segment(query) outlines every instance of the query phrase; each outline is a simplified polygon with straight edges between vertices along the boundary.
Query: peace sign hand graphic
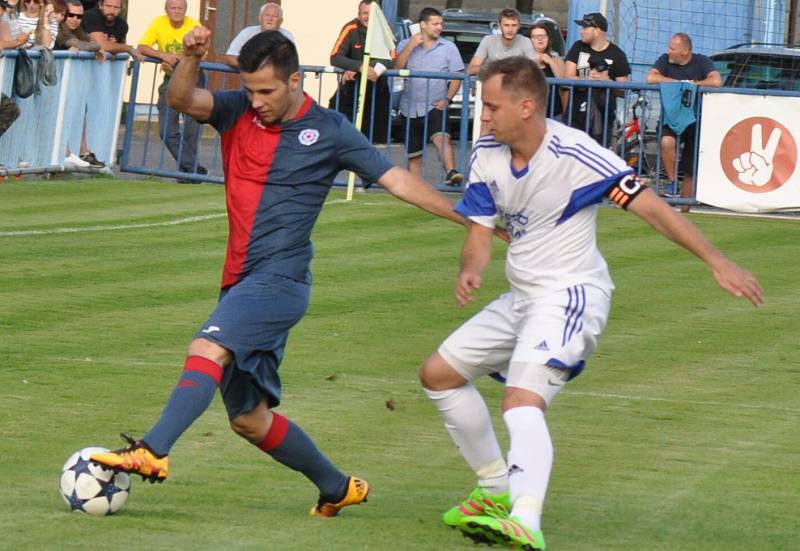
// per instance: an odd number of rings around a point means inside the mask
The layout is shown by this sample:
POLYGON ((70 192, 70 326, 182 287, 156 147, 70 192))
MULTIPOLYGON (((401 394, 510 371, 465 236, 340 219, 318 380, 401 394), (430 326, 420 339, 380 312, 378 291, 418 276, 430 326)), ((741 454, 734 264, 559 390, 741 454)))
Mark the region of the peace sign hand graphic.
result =
POLYGON ((742 184, 760 187, 766 185, 770 180, 774 171, 773 159, 781 137, 781 131, 778 127, 773 129, 766 144, 763 146, 762 125, 757 123, 753 125, 751 132, 751 142, 750 151, 746 151, 732 161, 733 167, 738 173, 738 179, 742 184))

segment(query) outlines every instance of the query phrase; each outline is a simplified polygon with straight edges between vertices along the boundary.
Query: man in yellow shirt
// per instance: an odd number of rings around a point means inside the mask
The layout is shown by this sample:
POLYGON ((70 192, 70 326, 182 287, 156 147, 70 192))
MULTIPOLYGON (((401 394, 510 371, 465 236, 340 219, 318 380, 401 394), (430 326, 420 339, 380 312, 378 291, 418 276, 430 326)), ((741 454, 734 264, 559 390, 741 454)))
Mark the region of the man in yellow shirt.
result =
POLYGON ((163 82, 159 87, 159 98, 158 103, 160 135, 172 156, 176 159, 180 172, 206 174, 207 170, 197 162, 198 140, 201 126, 191 117, 183 116, 183 128, 181 132, 180 113, 168 108, 166 100, 167 90, 172 72, 183 57, 183 37, 195 27, 201 25, 197 20, 186 16, 187 6, 186 0, 165 0, 165 14, 154 19, 139 42, 138 49, 142 55, 161 60, 161 66, 165 76, 163 82))

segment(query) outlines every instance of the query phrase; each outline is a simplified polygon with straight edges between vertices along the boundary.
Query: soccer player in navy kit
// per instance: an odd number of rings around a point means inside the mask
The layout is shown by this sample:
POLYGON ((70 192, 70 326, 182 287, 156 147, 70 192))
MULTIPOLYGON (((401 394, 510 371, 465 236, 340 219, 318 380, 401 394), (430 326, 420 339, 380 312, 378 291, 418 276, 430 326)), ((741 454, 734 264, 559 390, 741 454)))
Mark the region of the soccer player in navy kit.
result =
POLYGON ((343 169, 353 170, 368 181, 376 181, 397 197, 440 216, 462 223, 448 200, 420 179, 386 161, 341 114, 322 108, 303 92, 296 47, 279 32, 265 31, 244 44, 239 59, 244 90, 212 92, 194 88, 200 62, 210 43, 210 31, 198 26, 184 37, 185 56, 173 74, 168 93, 169 107, 215 126, 221 135, 225 174, 229 235, 219 304, 190 343, 183 371, 158 422, 140 439, 122 450, 92 455, 92 460, 115 470, 136 473, 154 482, 167 478, 169 450, 184 431, 209 407, 215 391, 219 387, 234 431, 284 465, 301 472, 319 488, 319 501, 311 508, 311 516, 334 517, 343 507, 367 501, 367 481, 341 473, 321 452, 302 429, 272 409, 280 403, 280 382, 278 371, 289 330, 302 318, 309 302, 311 249, 310 234, 336 175, 343 169))

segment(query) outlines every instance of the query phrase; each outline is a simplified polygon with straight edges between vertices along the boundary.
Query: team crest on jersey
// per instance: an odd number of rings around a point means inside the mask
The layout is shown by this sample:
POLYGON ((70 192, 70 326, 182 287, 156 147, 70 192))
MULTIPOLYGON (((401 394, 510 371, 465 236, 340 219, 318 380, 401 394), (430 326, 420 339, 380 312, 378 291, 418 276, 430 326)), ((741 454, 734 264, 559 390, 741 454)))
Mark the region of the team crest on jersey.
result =
POLYGON ((301 131, 298 137, 299 142, 303 145, 308 146, 312 145, 318 141, 320 135, 318 130, 314 129, 306 129, 301 131))

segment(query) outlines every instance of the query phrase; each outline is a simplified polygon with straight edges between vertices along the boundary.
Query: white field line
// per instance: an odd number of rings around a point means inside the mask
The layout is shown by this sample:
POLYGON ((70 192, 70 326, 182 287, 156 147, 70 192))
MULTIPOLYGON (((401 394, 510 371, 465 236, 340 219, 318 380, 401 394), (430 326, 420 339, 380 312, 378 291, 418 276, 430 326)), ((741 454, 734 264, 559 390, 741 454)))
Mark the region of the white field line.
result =
MULTIPOLYGON (((800 408, 762 404, 752 404, 706 400, 693 400, 674 398, 666 398, 598 392, 574 390, 567 388, 560 393, 569 396, 581 396, 601 399, 666 403, 729 408, 740 408, 767 411, 776 411, 800 414, 800 408)), ((51 360, 65 363, 86 364, 146 366, 155 367, 167 365, 171 360, 163 362, 126 360, 122 358, 93 358, 89 357, 77 358, 56 357, 51 360)), ((392 378, 358 375, 344 377, 340 379, 351 385, 360 380, 383 385, 387 387, 397 384, 416 384, 415 380, 399 378, 392 378)), ((179 367, 175 362, 176 373, 179 367)))
POLYGON ((108 225, 100 225, 65 228, 54 228, 43 230, 26 230, 8 231, 0 232, 0 237, 38 236, 43 235, 65 234, 112 231, 168 226, 172 226, 203 221, 225 217, 226 213, 220 213, 216 214, 201 215, 159 222, 132 224, 108 225))
POLYGON ((749 409, 795 413, 800 413, 800 408, 781 406, 739 403, 701 400, 693 400, 674 398, 665 398, 625 395, 624 394, 608 393, 585 391, 578 391, 565 389, 563 393, 567 395, 595 397, 599 398, 632 401, 660 402, 704 406, 712 406, 749 409))
MULTIPOLYGON (((217 213, 176 219, 159 222, 133 224, 99 225, 63 228, 55 228, 40 230, 28 230, 0 231, 0 237, 21 237, 64 234, 128 230, 133 229, 143 229, 157 227, 174 226, 226 217, 226 213, 217 213)), ((387 202, 375 202, 353 201, 353 205, 374 206, 395 206, 397 203, 387 202)), ((346 199, 337 199, 325 202, 325 206, 349 203, 346 199)))

